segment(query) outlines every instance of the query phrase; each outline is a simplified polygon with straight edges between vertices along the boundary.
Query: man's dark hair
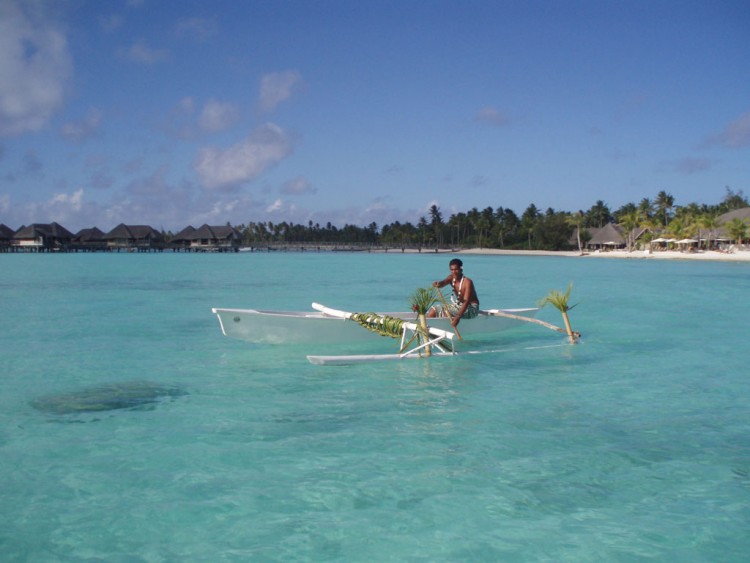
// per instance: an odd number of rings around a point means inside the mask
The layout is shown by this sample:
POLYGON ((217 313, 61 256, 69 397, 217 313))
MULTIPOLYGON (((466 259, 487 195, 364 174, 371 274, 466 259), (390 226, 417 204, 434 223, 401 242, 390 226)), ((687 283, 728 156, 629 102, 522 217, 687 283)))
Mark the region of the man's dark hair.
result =
POLYGON ((449 266, 453 266, 455 265, 459 267, 460 268, 462 268, 463 264, 461 260, 457 258, 450 260, 449 266))

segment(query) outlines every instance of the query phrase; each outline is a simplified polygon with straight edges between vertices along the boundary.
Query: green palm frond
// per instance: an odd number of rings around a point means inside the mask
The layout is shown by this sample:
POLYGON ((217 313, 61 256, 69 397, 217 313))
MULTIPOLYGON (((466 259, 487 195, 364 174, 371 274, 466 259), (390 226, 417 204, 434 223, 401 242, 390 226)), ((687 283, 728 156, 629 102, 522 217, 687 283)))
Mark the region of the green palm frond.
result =
POLYGON ((436 304, 439 298, 437 289, 433 287, 427 288, 417 288, 415 292, 410 297, 409 301, 411 306, 414 311, 421 315, 425 315, 431 307, 436 304))
POLYGON ((355 313, 351 316, 351 320, 353 320, 365 328, 382 336, 386 336, 392 338, 400 338, 402 334, 404 320, 386 315, 380 315, 371 312, 369 313, 355 313))
POLYGON ((551 290, 548 295, 538 302, 538 307, 543 307, 548 304, 552 305, 561 312, 566 312, 575 307, 575 305, 569 306, 568 304, 570 295, 573 285, 574 284, 570 283, 565 294, 557 290, 551 290))

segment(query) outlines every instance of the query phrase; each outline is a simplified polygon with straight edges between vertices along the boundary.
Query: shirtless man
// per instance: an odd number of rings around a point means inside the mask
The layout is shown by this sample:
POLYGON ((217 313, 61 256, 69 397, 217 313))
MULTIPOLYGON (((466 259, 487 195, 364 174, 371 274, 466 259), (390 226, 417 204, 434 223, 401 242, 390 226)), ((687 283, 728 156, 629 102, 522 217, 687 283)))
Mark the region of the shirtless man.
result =
MULTIPOLYGON (((462 266, 462 261, 459 259, 452 259, 449 264, 451 274, 443 280, 433 282, 432 286, 439 289, 450 284, 453 290, 452 302, 448 304, 448 308, 452 317, 452 326, 456 328, 461 318, 471 319, 477 316, 479 311, 479 300, 472 280, 463 275, 462 266)), ((444 316, 448 316, 443 305, 437 309, 433 306, 428 312, 427 317, 444 316)))

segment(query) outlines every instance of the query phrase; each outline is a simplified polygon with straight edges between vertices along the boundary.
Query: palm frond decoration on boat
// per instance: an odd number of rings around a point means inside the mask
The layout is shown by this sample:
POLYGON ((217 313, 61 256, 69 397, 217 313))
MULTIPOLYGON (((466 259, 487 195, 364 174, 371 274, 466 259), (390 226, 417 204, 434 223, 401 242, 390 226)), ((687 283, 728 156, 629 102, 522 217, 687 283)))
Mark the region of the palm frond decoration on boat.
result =
MULTIPOLYGON (((435 287, 429 287, 427 288, 417 288, 411 296, 409 300, 413 310, 417 313, 419 319, 420 333, 417 337, 423 342, 429 341, 429 331, 426 320, 426 314, 437 302, 439 298, 438 291, 435 287)), ((425 347, 425 356, 431 356, 431 351, 430 347, 425 347)))
POLYGON ((537 303, 540 308, 550 304, 561 312, 565 325, 565 327, 570 343, 575 344, 580 337, 580 333, 573 331, 569 320, 568 311, 575 307, 575 305, 568 305, 573 284, 570 283, 565 293, 555 290, 551 290, 551 292, 537 303))
MULTIPOLYGON (((421 356, 423 351, 426 356, 431 356, 431 346, 435 346, 445 353, 453 353, 452 345, 436 340, 431 339, 424 315, 420 314, 421 324, 417 326, 408 341, 404 338, 407 332, 404 325, 408 322, 402 319, 387 315, 382 315, 372 312, 365 313, 352 313, 348 318, 368 330, 385 337, 398 338, 402 340, 399 354, 406 352, 415 340, 421 344, 417 353, 421 356)), ((429 304, 429 300, 420 293, 421 305, 429 304)))
POLYGON ((414 293, 410 296, 409 301, 413 311, 414 311, 419 315, 426 315, 430 308, 436 304, 439 298, 437 289, 433 287, 426 288, 417 288, 414 293))
POLYGON ((394 338, 401 338, 403 331, 403 326, 404 320, 387 315, 379 315, 373 312, 366 313, 354 313, 350 318, 368 330, 382 336, 394 338))

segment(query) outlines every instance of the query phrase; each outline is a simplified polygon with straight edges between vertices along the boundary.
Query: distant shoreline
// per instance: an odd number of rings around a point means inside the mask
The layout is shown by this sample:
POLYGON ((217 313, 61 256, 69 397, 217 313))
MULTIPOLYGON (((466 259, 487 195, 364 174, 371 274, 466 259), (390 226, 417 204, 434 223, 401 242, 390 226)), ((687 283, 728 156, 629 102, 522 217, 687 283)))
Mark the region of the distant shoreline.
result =
POLYGON ((654 251, 650 252, 638 250, 629 252, 625 250, 599 251, 589 252, 582 254, 577 251, 539 251, 486 249, 474 248, 475 249, 459 250, 454 252, 458 254, 521 256, 548 256, 571 257, 583 259, 595 259, 599 258, 620 259, 665 260, 682 260, 750 262, 750 250, 736 250, 730 253, 715 251, 700 251, 692 252, 670 251, 654 251))
POLYGON ((713 261, 732 262, 750 262, 750 250, 736 250, 732 252, 704 251, 687 252, 668 250, 653 251, 649 252, 640 250, 630 252, 625 250, 597 251, 586 252, 582 254, 578 251, 511 250, 482 248, 460 249, 419 250, 415 249, 372 249, 368 252, 377 253, 407 253, 431 255, 436 254, 518 256, 563 257, 585 259, 626 259, 659 260, 713 261))
MULTIPOLYGON (((251 252, 256 253, 279 252, 322 253, 387 254, 458 255, 513 256, 559 257, 585 259, 618 259, 707 261, 726 262, 750 262, 750 249, 735 249, 730 252, 712 251, 689 251, 685 252, 670 250, 645 251, 641 250, 629 251, 619 249, 604 251, 594 251, 581 253, 576 251, 513 250, 482 248, 454 249, 449 248, 429 249, 386 247, 354 248, 325 247, 321 245, 314 248, 292 247, 281 249, 245 247, 233 251, 241 253, 251 252)), ((37 254, 50 255, 58 252, 0 252, 9 255, 37 254)), ((154 252, 183 252, 173 249, 149 249, 154 252)))

